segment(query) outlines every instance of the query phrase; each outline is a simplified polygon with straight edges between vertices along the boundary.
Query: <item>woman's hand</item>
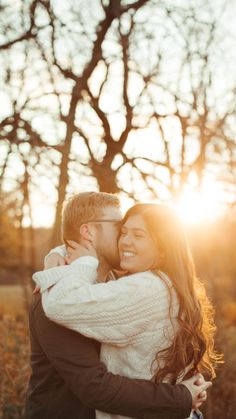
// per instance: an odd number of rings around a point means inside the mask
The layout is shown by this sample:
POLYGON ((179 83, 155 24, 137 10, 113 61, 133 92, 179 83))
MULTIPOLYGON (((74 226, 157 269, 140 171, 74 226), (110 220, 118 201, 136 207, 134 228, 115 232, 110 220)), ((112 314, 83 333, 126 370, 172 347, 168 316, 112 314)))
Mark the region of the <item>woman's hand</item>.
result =
POLYGON ((67 248, 67 255, 65 259, 66 259, 67 264, 69 264, 76 260, 78 258, 84 256, 92 256, 97 258, 97 253, 95 249, 91 243, 87 243, 86 246, 81 245, 74 241, 70 240, 68 240, 69 245, 67 248))
POLYGON ((65 258, 58 253, 52 253, 48 255, 47 256, 44 261, 44 270, 54 268, 52 267, 63 266, 66 264, 65 258))
MULTIPOLYGON (((59 254, 55 252, 55 253, 48 254, 44 260, 44 270, 50 269, 58 266, 62 266, 66 265, 66 261, 64 257, 59 254)), ((37 294, 40 292, 40 288, 37 286, 36 285, 33 291, 33 294, 37 294)))

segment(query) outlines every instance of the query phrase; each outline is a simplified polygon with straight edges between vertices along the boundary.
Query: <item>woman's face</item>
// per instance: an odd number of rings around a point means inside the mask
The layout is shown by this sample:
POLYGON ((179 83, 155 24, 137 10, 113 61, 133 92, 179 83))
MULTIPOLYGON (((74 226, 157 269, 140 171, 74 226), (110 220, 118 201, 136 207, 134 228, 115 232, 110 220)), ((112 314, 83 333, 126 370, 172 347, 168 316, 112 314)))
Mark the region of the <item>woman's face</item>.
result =
POLYGON ((118 244, 120 259, 120 265, 123 270, 127 270, 131 273, 135 273, 153 269, 157 266, 159 256, 157 247, 154 242, 145 224, 144 218, 140 215, 133 215, 128 218, 121 228, 121 232, 118 244))

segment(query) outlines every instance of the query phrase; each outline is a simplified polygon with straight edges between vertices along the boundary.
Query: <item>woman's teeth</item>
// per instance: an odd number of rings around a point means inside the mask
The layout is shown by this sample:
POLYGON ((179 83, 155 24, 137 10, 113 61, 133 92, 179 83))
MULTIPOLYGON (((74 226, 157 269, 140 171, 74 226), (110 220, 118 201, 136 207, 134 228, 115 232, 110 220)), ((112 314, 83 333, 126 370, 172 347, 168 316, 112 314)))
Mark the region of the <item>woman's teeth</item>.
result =
POLYGON ((123 257, 131 257, 135 256, 135 253, 126 251, 127 252, 123 252, 123 257))

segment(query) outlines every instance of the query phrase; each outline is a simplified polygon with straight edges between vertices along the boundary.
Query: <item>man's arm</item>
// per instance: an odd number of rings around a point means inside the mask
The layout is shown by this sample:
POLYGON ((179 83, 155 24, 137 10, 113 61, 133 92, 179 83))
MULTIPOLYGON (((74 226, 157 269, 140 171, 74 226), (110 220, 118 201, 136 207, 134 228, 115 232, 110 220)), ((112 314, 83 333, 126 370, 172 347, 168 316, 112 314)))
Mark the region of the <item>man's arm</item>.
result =
POLYGON ((166 384, 162 384, 156 385, 150 381, 146 380, 133 380, 107 372, 105 365, 99 362, 99 356, 97 351, 96 342, 52 322, 46 318, 43 312, 40 299, 32 314, 33 318, 34 330, 44 351, 51 363, 74 394, 86 405, 92 408, 110 413, 139 418, 182 419, 189 416, 192 405, 192 398, 188 389, 181 385, 173 386, 166 384))

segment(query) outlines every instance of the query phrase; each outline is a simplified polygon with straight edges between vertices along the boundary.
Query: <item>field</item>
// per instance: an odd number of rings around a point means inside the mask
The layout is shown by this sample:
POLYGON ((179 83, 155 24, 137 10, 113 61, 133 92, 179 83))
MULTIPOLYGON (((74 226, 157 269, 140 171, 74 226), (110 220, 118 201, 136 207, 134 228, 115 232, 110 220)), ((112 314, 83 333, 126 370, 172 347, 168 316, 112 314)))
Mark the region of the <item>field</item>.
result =
POLYGON ((24 292, 21 286, 0 286, 0 361, 0 419, 20 419, 24 417, 24 410, 25 394, 30 371, 29 364, 29 342, 27 320, 24 292))
POLYGON ((0 288, 0 318, 3 318, 5 316, 12 316, 16 318, 25 316, 26 308, 25 296, 23 287, 19 285, 1 285, 0 288))

